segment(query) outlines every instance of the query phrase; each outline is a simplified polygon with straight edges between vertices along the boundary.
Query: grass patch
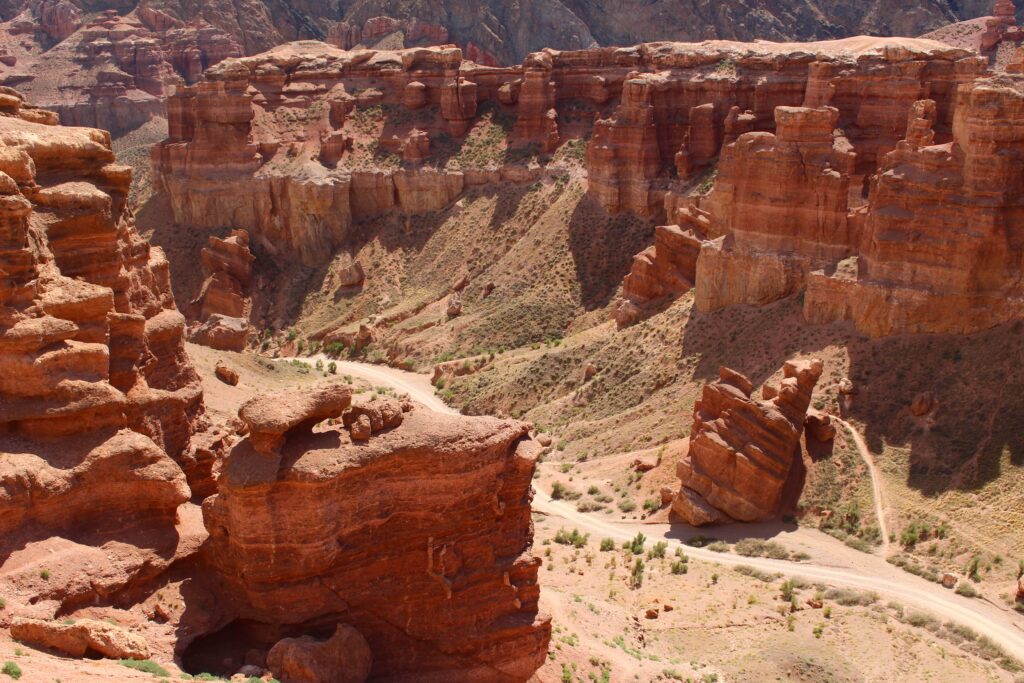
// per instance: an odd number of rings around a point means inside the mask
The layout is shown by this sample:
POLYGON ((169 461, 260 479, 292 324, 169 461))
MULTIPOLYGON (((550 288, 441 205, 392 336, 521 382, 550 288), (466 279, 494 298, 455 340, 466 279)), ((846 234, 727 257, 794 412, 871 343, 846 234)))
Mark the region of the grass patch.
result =
MULTIPOLYGON (((143 660, 121 659, 118 663, 124 667, 140 671, 161 677, 169 677, 170 673, 160 665, 150 659, 143 660)), ((202 680, 197 677, 196 680, 202 680)))

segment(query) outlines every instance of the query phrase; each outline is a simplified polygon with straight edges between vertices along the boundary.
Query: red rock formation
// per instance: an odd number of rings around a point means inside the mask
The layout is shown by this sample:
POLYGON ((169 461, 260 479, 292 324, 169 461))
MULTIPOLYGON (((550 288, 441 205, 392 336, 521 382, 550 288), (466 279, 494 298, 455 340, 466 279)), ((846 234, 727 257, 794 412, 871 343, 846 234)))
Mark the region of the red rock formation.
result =
POLYGON ((751 397, 752 385, 746 377, 727 368, 721 368, 719 381, 705 385, 701 398, 695 406, 688 452, 676 468, 683 485, 673 503, 673 511, 688 523, 698 526, 732 519, 746 522, 767 520, 778 514, 782 499, 782 493, 795 462, 801 458, 800 441, 813 389, 823 370, 821 360, 787 362, 784 367, 784 378, 774 398, 760 401, 751 397))
POLYGON ((10 626, 11 636, 17 641, 39 647, 60 651, 73 657, 83 658, 87 653, 113 659, 149 659, 150 653, 148 645, 142 638, 119 627, 105 622, 89 619, 78 620, 71 623, 15 618, 10 626))
POLYGON ((517 118, 514 135, 517 140, 537 143, 542 151, 546 153, 552 152, 559 146, 558 116, 556 107, 557 99, 557 85, 552 81, 553 61, 551 54, 546 52, 539 52, 528 56, 523 65, 523 78, 517 94, 517 118))
MULTIPOLYGON (((630 272, 623 281, 623 297, 635 307, 667 297, 677 297, 691 289, 696 278, 696 267, 704 235, 691 227, 684 229, 677 225, 657 227, 655 231, 655 244, 634 257, 630 272)), ((620 327, 633 323, 636 319, 624 310, 619 313, 620 327)))
MULTIPOLYGON (((634 68, 623 86, 621 102, 613 115, 598 121, 588 147, 587 164, 591 194, 610 212, 628 211, 660 219, 664 193, 673 187, 672 170, 681 178, 688 178, 718 155, 722 143, 754 128, 771 129, 776 106, 836 107, 839 112, 837 124, 844 131, 858 153, 859 174, 871 173, 881 155, 892 149, 904 133, 907 111, 923 90, 939 103, 940 122, 949 125, 956 84, 970 81, 985 71, 984 61, 965 50, 953 49, 935 42, 860 38, 806 45, 804 50, 794 51, 791 46, 766 43, 690 45, 664 44, 641 46, 636 56, 623 51, 614 65, 629 63, 634 68)), ((601 75, 613 78, 614 69, 604 68, 601 75)))
POLYGON ((969 333, 1024 316, 1024 293, 1020 277, 1024 262, 1023 235, 1015 217, 1024 205, 1020 161, 1024 152, 1024 77, 1002 76, 961 86, 957 99, 953 143, 931 145, 931 103, 922 103, 911 113, 910 134, 885 160, 872 185, 865 227, 858 253, 833 272, 817 271, 811 275, 804 307, 805 317, 814 323, 846 319, 871 336, 912 333, 969 333))
POLYGON ((174 308, 165 256, 140 237, 125 206, 131 172, 115 163, 108 132, 56 126, 54 114, 24 107, 16 94, 6 89, 0 95, 0 336, 0 491, 0 584, 5 586, 8 614, 51 618, 58 610, 105 599, 127 586, 158 574, 177 559, 194 551, 188 532, 178 529, 181 509, 190 496, 185 475, 175 461, 187 447, 191 434, 203 424, 202 387, 183 350, 184 317, 174 308), (39 579, 38 556, 58 552, 62 558, 49 582, 39 579))
POLYGON ((219 493, 204 503, 204 518, 211 535, 207 554, 224 584, 223 594, 238 618, 299 632, 340 622, 356 629, 369 645, 373 661, 371 677, 434 676, 439 679, 525 681, 545 659, 550 623, 537 613, 539 560, 529 554, 532 532, 530 516, 531 480, 539 447, 527 438, 528 425, 512 421, 433 414, 419 407, 406 414, 400 426, 379 432, 358 446, 342 426, 309 426, 336 413, 351 393, 347 388, 332 393, 292 398, 278 396, 259 399, 239 412, 253 434, 233 448, 220 480, 219 493))
POLYGON ((188 25, 146 7, 126 16, 119 16, 116 10, 107 10, 85 22, 76 6, 64 0, 47 0, 36 7, 38 22, 37 36, 43 36, 41 48, 28 52, 18 66, 27 72, 21 86, 34 100, 58 112, 64 124, 102 127, 117 133, 132 129, 154 116, 164 114, 164 99, 168 85, 178 81, 194 82, 206 68, 228 57, 241 55, 241 49, 229 36, 208 25, 188 25))
POLYGON ((367 679, 371 670, 372 654, 368 645, 357 629, 340 623, 332 636, 322 643, 309 636, 298 638, 286 638, 275 644, 268 654, 267 663, 274 676, 284 681, 293 681, 297 683, 361 683, 367 679))
POLYGON ((256 259, 249 250, 249 242, 248 233, 243 230, 233 230, 226 239, 210 236, 208 246, 201 251, 201 259, 205 280, 198 295, 192 304, 199 306, 199 319, 206 320, 210 315, 217 314, 237 318, 246 318, 248 305, 247 297, 252 275, 252 262, 256 259))
POLYGON ((763 304, 803 290, 808 272, 814 267, 846 257, 859 239, 855 222, 848 217, 850 184, 855 168, 855 155, 847 138, 834 132, 840 113, 834 108, 779 107, 776 111, 776 133, 746 133, 724 151, 714 191, 706 203, 712 235, 725 235, 705 245, 697 265, 697 308, 705 312, 740 303, 763 304))

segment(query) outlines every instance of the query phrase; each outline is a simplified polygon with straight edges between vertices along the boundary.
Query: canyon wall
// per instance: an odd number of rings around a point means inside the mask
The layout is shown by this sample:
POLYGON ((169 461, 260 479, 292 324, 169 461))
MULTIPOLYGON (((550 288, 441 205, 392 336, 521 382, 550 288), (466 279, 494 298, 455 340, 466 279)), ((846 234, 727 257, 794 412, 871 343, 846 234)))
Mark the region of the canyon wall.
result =
POLYGON ((0 391, 0 581, 9 614, 52 618, 56 611, 103 600, 125 587, 153 577, 196 548, 189 533, 179 531, 179 508, 190 499, 189 484, 177 460, 186 459, 192 435, 205 425, 201 383, 184 353, 184 319, 174 306, 165 255, 141 238, 125 205, 132 171, 115 163, 108 132, 57 126, 54 113, 24 105, 20 94, 3 87, 0 92, 0 391), (40 578, 37 558, 52 553, 58 558, 40 578))
POLYGON ((956 86, 983 71, 983 60, 934 42, 855 39, 805 45, 716 43, 700 45, 666 43, 565 52, 549 49, 529 55, 520 67, 497 68, 472 63, 455 47, 409 49, 404 51, 342 50, 317 42, 297 42, 251 57, 224 61, 209 70, 199 84, 181 87, 168 101, 169 138, 153 150, 154 169, 179 224, 210 230, 237 228, 251 230, 254 246, 276 257, 318 266, 352 238, 352 223, 396 209, 407 214, 434 212, 449 205, 469 185, 537 179, 547 169, 565 173, 557 158, 565 142, 589 139, 585 158, 591 195, 611 212, 626 210, 652 217, 664 215, 665 198, 690 180, 677 178, 680 167, 693 176, 713 162, 721 146, 752 129, 773 130, 775 106, 834 105, 852 143, 863 148, 863 167, 900 138, 909 107, 924 91, 938 98, 941 122, 951 123, 951 94, 956 86))
MULTIPOLYGON (((0 93, 0 457, 0 623, 28 644, 61 649, 72 656, 174 659, 195 673, 213 670, 204 658, 208 641, 242 623, 247 631, 239 654, 214 645, 214 669, 228 677, 241 670, 254 647, 274 674, 291 671, 307 647, 332 671, 360 671, 377 676, 428 675, 514 682, 527 681, 546 658, 551 622, 537 611, 539 558, 532 556, 531 483, 540 447, 527 436, 529 426, 515 421, 442 415, 390 398, 350 406, 352 388, 341 383, 253 399, 227 424, 212 426, 204 410, 202 384, 184 351, 185 319, 174 305, 165 255, 139 235, 126 200, 132 172, 115 162, 107 131, 58 126, 56 113, 25 105, 19 93, 3 87, 0 93), (104 647, 66 645, 68 638, 97 639, 104 647), (346 647, 324 639, 327 627, 346 647), (81 625, 69 633, 67 618, 81 625)), ((244 232, 211 242, 204 259, 212 281, 196 307, 237 312, 251 264, 244 232)))
POLYGON ((123 17, 113 8, 97 14, 86 14, 67 1, 46 1, 33 6, 11 21, 0 25, 0 41, 10 58, 0 68, 0 84, 17 87, 34 102, 59 113, 63 124, 100 127, 116 135, 132 130, 156 116, 165 116, 165 98, 173 83, 196 81, 204 70, 226 58, 243 54, 240 46, 230 36, 210 25, 187 23, 141 7, 123 17))
MULTIPOLYGON (((451 42, 461 46, 475 62, 485 55, 503 64, 518 63, 529 53, 543 48, 578 49, 601 45, 623 45, 660 40, 699 41, 707 39, 801 41, 841 38, 854 35, 886 35, 917 36, 950 23, 991 13, 993 0, 935 0, 915 5, 912 10, 897 4, 875 3, 869 11, 852 0, 735 0, 727 4, 677 3, 671 11, 641 0, 531 0, 512 4, 495 0, 467 3, 451 0, 335 0, 328 2, 253 0, 141 0, 138 9, 178 20, 201 20, 230 35, 249 55, 264 51, 277 44, 301 39, 338 40, 339 47, 408 47, 451 42)), ((127 12, 137 5, 125 0, 47 0, 65 13, 107 8, 127 12)), ((0 7, 0 14, 6 21, 30 4, 29 0, 6 0, 0 7)))
POLYGON ((1020 279, 1024 264, 1024 179, 1021 172, 1024 150, 1024 76, 1000 76, 960 86, 957 101, 953 142, 935 146, 933 129, 934 105, 922 101, 911 115, 911 134, 887 157, 872 184, 864 230, 855 255, 834 268, 818 269, 810 275, 804 307, 805 316, 811 323, 850 320, 860 331, 873 336, 925 332, 970 333, 1024 317, 1024 288, 1020 279))
POLYGON ((621 102, 611 115, 596 122, 586 155, 591 194, 610 212, 626 211, 663 220, 666 193, 679 192, 719 155, 722 147, 749 130, 774 130, 777 107, 833 107, 838 111, 833 126, 842 129, 856 153, 857 174, 872 173, 880 157, 902 139, 910 106, 922 96, 936 100, 939 108, 938 132, 949 139, 956 85, 973 80, 985 72, 985 61, 969 52, 930 41, 859 38, 803 45, 715 43, 693 46, 671 44, 644 46, 645 59, 623 84, 621 102))

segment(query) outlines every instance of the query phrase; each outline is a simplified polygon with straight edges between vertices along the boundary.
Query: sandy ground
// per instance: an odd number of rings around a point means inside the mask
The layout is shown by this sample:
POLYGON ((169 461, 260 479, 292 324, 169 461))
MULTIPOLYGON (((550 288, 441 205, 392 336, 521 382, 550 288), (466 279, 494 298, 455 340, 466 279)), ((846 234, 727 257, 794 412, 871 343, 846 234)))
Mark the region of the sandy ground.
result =
MULTIPOLYGON (((777 523, 719 526, 712 531, 714 536, 728 542, 750 537, 770 538, 782 543, 790 552, 809 554, 810 560, 798 562, 746 557, 699 548, 684 547, 680 541, 704 532, 682 525, 617 521, 579 512, 571 504, 551 500, 542 484, 535 497, 535 511, 597 537, 610 538, 619 543, 642 531, 652 543, 664 539, 670 556, 678 550, 694 558, 727 567, 746 565, 763 571, 801 577, 812 582, 873 592, 983 633, 1019 659, 1024 660, 1024 633, 1019 616, 983 601, 964 598, 938 585, 911 575, 887 563, 879 556, 859 552, 816 530, 777 523)), ((376 384, 387 384, 432 408, 453 412, 437 398, 427 376, 379 366, 350 362, 339 363, 339 371, 376 384)), ((544 600, 544 608, 556 613, 563 604, 556 595, 551 601, 544 600)), ((289 365, 291 358, 276 362, 289 365)), ((867 449, 862 440, 857 447, 867 449)))

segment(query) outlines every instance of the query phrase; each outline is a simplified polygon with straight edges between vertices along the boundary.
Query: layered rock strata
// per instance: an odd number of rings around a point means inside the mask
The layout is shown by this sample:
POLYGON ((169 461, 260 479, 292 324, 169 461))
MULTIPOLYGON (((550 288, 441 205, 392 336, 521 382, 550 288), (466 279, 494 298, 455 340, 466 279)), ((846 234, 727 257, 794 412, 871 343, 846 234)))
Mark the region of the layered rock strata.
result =
POLYGON ((705 385, 701 398, 695 406, 688 451, 676 468, 682 485, 672 504, 673 512, 688 523, 696 526, 732 520, 747 522, 768 520, 779 514, 784 490, 796 463, 801 459, 801 438, 813 390, 824 369, 821 360, 788 361, 783 368, 784 378, 778 388, 765 393, 772 398, 761 400, 752 397, 753 386, 748 378, 732 370, 722 367, 719 380, 705 385))
POLYGON ((341 425, 309 426, 342 413, 352 392, 343 386, 299 397, 258 397, 239 411, 251 434, 230 452, 216 495, 203 504, 204 519, 211 535, 207 554, 224 584, 224 594, 238 618, 294 633, 341 624, 358 631, 372 652, 371 678, 431 677, 463 680, 526 681, 545 659, 550 628, 548 618, 537 614, 539 560, 531 555, 532 527, 530 518, 531 478, 540 447, 528 438, 528 425, 508 420, 442 415, 417 407, 358 444, 341 425))
POLYGON ((935 145, 933 104, 924 101, 911 113, 908 137, 887 157, 872 184, 863 236, 856 254, 833 269, 816 270, 810 277, 803 311, 810 322, 851 321, 860 331, 873 336, 914 333, 969 333, 1024 317, 1024 223, 1020 218, 1024 202, 1022 175, 1024 156, 1024 76, 1002 76, 963 85, 958 92, 953 142, 935 145))
POLYGON ((448 207, 467 186, 509 180, 535 180, 542 169, 518 167, 516 161, 480 161, 455 155, 437 140, 462 145, 461 137, 478 125, 493 125, 495 111, 514 120, 501 145, 536 149, 542 164, 567 140, 591 137, 585 154, 590 194, 607 209, 658 217, 680 167, 687 176, 713 162, 722 146, 752 128, 775 129, 775 106, 834 106, 853 146, 863 143, 866 168, 886 143, 871 143, 883 132, 892 145, 901 137, 910 104, 926 91, 939 102, 940 122, 948 122, 953 89, 984 70, 984 59, 934 42, 862 38, 801 46, 764 43, 657 44, 563 52, 548 49, 529 55, 520 67, 496 68, 472 63, 455 47, 345 51, 314 41, 294 43, 256 56, 219 63, 197 85, 180 88, 168 101, 169 137, 152 152, 158 184, 168 193, 176 222, 206 230, 242 227, 250 231, 255 249, 316 266, 353 239, 353 223, 395 210, 412 215, 448 207))
POLYGON ((201 251, 201 262, 205 279, 197 297, 192 303, 199 306, 199 318, 203 320, 214 314, 218 314, 236 318, 247 317, 247 296, 252 277, 252 263, 255 259, 249 249, 249 240, 247 232, 243 230, 234 230, 226 239, 210 236, 208 246, 201 251))
POLYGON ((713 194, 703 204, 709 218, 709 234, 721 236, 703 245, 696 269, 696 307, 705 312, 737 304, 761 304, 780 299, 803 289, 811 269, 849 256, 859 238, 858 222, 849 216, 849 194, 856 163, 852 145, 846 136, 835 133, 840 112, 834 108, 780 107, 776 109, 776 133, 745 133, 724 150, 713 194))
POLYGON ((821 108, 829 105, 837 110, 836 126, 843 130, 857 154, 858 174, 872 173, 882 155, 893 148, 905 132, 906 116, 912 104, 924 95, 938 102, 941 135, 949 136, 956 87, 985 73, 986 61, 968 51, 925 40, 859 38, 806 44, 796 51, 792 45, 711 43, 698 46, 658 44, 640 46, 642 57, 623 84, 620 102, 610 115, 597 121, 586 153, 591 194, 610 212, 626 211, 661 219, 665 194, 679 188, 676 177, 687 181, 719 155, 722 146, 748 130, 775 130, 775 111, 778 106, 821 108))
MULTIPOLYGON (((182 457, 193 433, 204 425, 201 385, 183 350, 184 317, 175 309, 164 254, 141 238, 125 205, 131 170, 115 163, 108 132, 56 126, 56 115, 25 106, 17 92, 0 90, 0 426, 0 581, 9 614, 51 618, 56 611, 105 599, 128 585, 158 575, 177 558, 196 549, 179 529, 181 506, 191 498, 185 475, 175 460, 182 457), (54 562, 41 576, 36 557, 53 554, 54 562)), ((61 637, 91 642, 74 628, 61 637)))
POLYGON ((31 50, 17 49, 16 63, 0 69, 0 83, 18 86, 36 102, 59 113, 64 124, 100 127, 117 134, 136 128, 153 117, 165 115, 165 98, 172 83, 195 82, 205 69, 228 57, 241 56, 241 48, 232 38, 210 25, 186 23, 142 7, 124 17, 112 8, 87 19, 68 1, 38 3, 29 13, 35 24, 23 29, 42 42, 31 50))

